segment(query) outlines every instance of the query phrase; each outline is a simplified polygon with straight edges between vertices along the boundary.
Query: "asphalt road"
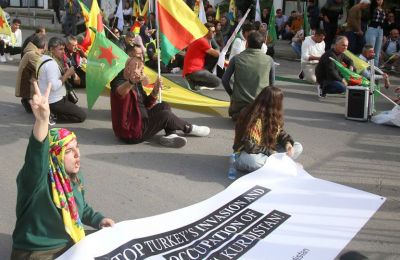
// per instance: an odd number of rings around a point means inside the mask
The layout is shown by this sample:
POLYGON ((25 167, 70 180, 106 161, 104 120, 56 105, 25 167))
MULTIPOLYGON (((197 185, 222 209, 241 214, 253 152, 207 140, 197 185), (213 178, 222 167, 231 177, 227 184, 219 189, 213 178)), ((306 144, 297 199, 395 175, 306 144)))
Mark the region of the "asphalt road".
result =
MULTIPOLYGON (((95 105, 93 110, 88 112, 88 120, 80 124, 57 124, 58 127, 66 127, 76 132, 80 144, 82 160, 82 170, 85 175, 87 199, 94 208, 117 221, 140 218, 162 213, 184 207, 208 198, 221 191, 232 182, 227 178, 228 162, 234 135, 231 119, 175 109, 177 115, 195 124, 210 126, 211 134, 204 138, 189 137, 187 145, 179 150, 161 147, 158 142, 161 133, 148 142, 135 145, 125 145, 114 137, 111 125, 109 98, 102 95, 95 105)), ((356 250, 372 259, 400 259, 400 207, 399 202, 400 188, 400 129, 366 122, 349 121, 344 118, 345 97, 339 95, 331 96, 323 100, 317 99, 315 86, 279 81, 275 84, 284 90, 285 128, 295 139, 303 144, 304 151, 298 160, 311 175, 386 197, 387 201, 343 251, 356 250)), ((33 116, 24 112, 19 99, 13 95, 18 61, 0 65, 0 158, 1 172, 0 189, 2 194, 0 200, 0 259, 9 259, 12 244, 11 237, 15 222, 16 186, 15 182, 16 176, 23 163, 24 154, 33 123, 33 116)), ((280 64, 277 71, 278 76, 296 77, 300 66, 298 62, 277 59, 280 64)), ((213 91, 203 91, 208 95, 227 100, 225 91, 221 88, 213 91)), ((390 104, 380 98, 377 103, 377 110, 387 110, 391 108, 390 104)), ((80 105, 87 109, 84 91, 79 91, 80 105)), ((392 84, 399 86, 400 78, 392 78, 392 84)), ((30 33, 24 31, 24 37, 30 33)))

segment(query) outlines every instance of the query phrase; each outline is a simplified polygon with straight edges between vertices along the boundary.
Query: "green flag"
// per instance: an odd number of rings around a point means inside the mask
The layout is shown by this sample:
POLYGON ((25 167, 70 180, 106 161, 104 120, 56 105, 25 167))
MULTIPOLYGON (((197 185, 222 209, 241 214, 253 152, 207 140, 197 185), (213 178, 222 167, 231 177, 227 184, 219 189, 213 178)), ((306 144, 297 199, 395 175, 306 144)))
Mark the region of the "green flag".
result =
POLYGON ((271 11, 268 26, 268 42, 274 43, 277 39, 276 25, 275 18, 275 10, 273 5, 272 4, 271 11))
POLYGON ((102 34, 96 31, 95 39, 91 49, 90 50, 88 56, 88 60, 86 74, 86 87, 88 108, 91 109, 102 91, 109 82, 113 80, 118 73, 123 69, 129 56, 125 53, 117 46, 109 40, 102 34))
POLYGON ((303 23, 304 37, 310 36, 310 25, 308 19, 307 2, 304 2, 303 9, 304 9, 303 12, 303 23))
POLYGON ((338 68, 340 73, 350 85, 360 85, 365 87, 369 87, 370 85, 370 81, 364 77, 352 71, 345 67, 339 62, 331 58, 331 59, 335 64, 338 68))

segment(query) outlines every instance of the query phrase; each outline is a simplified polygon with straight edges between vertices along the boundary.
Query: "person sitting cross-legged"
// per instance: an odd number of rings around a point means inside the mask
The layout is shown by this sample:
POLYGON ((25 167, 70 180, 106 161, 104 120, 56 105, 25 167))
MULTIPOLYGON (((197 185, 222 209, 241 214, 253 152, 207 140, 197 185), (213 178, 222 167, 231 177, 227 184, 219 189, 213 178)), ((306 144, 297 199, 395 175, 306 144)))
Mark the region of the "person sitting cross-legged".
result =
MULTIPOLYGON (((144 66, 143 61, 137 57, 132 57, 127 62, 124 70, 120 72, 117 76, 111 83, 111 94, 110 92, 111 104, 112 124, 115 135, 124 142, 133 144, 142 142, 149 139, 163 129, 166 135, 160 138, 160 144, 167 147, 173 147, 178 148, 184 146, 187 142, 186 138, 176 134, 177 130, 181 130, 184 134, 203 137, 208 135, 210 131, 208 127, 194 125, 178 117, 172 112, 169 104, 165 102, 160 103, 156 103, 160 88, 162 87, 162 83, 159 78, 155 83, 152 91, 148 96, 142 87, 148 84, 148 80, 146 76, 143 72, 144 66)), ((131 53, 128 49, 128 53, 131 53)))
POLYGON ((283 117, 283 93, 281 89, 272 86, 268 86, 263 89, 254 101, 241 112, 235 127, 235 136, 233 148, 234 152, 239 154, 235 162, 235 167, 239 170, 245 172, 252 172, 262 167, 266 162, 268 157, 273 154, 279 152, 286 152, 291 158, 296 159, 300 155, 303 149, 301 144, 293 140, 283 129, 284 122, 283 117))
POLYGON ((231 101, 229 109, 229 114, 232 118, 235 121, 243 108, 252 102, 265 86, 267 86, 274 83, 275 76, 274 61, 270 56, 262 52, 261 48, 265 38, 258 32, 251 32, 247 38, 247 48, 242 52, 231 59, 227 68, 222 78, 223 85, 226 91, 231 98, 231 101), (232 89, 230 81, 233 74, 234 78, 233 89, 232 89))

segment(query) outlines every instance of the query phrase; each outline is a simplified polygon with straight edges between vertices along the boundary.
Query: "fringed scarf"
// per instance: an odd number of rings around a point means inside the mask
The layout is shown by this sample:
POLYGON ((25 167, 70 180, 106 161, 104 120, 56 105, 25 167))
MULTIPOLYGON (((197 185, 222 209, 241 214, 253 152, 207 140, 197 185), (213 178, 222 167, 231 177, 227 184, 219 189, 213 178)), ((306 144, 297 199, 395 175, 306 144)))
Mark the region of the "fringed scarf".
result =
POLYGON ((76 138, 75 134, 63 128, 54 128, 49 131, 50 152, 49 169, 49 173, 51 184, 52 195, 55 206, 61 210, 64 226, 66 231, 75 243, 76 243, 85 237, 83 226, 78 213, 78 209, 75 200, 71 181, 65 170, 64 161, 64 156, 66 148, 69 142, 76 138))

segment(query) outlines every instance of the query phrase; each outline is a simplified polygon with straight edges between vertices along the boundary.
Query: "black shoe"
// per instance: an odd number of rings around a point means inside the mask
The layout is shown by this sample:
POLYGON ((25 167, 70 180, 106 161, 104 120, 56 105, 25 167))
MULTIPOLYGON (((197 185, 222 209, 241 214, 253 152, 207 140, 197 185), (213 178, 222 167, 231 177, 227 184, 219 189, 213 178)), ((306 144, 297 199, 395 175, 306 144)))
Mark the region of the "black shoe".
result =
POLYGON ((199 90, 195 84, 192 80, 187 79, 188 85, 188 89, 194 91, 199 91, 199 90))
POLYGON ((22 98, 21 100, 21 104, 22 104, 24 108, 27 113, 32 113, 32 109, 30 103, 29 104, 29 99, 25 98, 22 98))
POLYGON ((299 78, 299 79, 303 80, 304 78, 304 73, 305 72, 301 71, 298 76, 299 78))

